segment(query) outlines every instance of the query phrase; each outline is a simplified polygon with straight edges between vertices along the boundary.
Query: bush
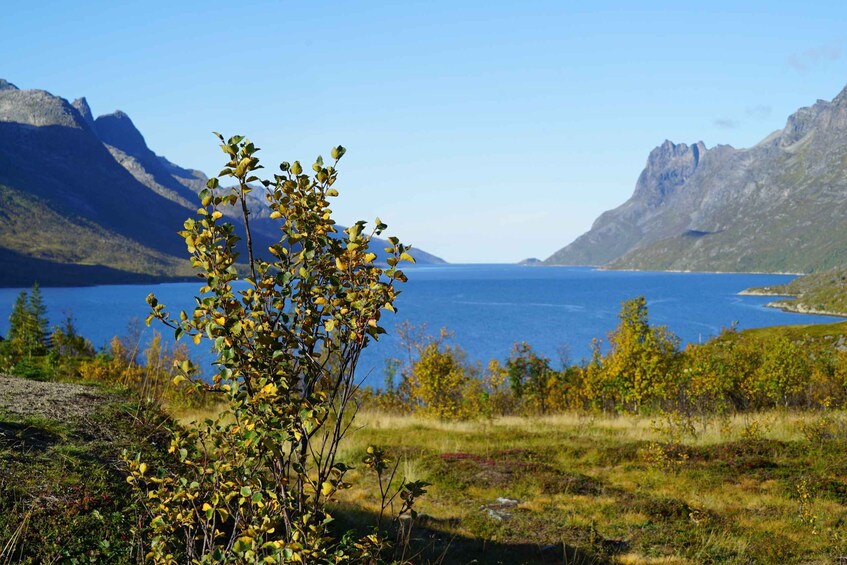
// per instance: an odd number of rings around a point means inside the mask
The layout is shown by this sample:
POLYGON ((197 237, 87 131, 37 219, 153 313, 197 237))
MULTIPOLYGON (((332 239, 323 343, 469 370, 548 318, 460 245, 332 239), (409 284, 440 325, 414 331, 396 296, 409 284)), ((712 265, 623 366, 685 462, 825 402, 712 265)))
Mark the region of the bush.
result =
POLYGON ((208 339, 217 355, 213 386, 194 380, 194 386, 221 394, 228 407, 219 417, 173 433, 169 450, 178 460, 178 472, 151 469, 139 458, 127 458, 130 475, 150 513, 154 535, 150 559, 163 563, 178 561, 226 562, 293 561, 312 563, 375 559, 384 546, 379 534, 342 544, 330 535, 327 503, 350 485, 344 480, 349 467, 338 459, 338 450, 356 412, 354 371, 361 351, 384 331, 379 322, 382 309, 394 311, 395 282, 407 280, 397 263, 412 259, 397 238, 389 238, 387 268, 379 267, 369 245, 386 227, 379 219, 371 233, 365 233, 365 222, 359 222, 339 233, 332 219, 328 200, 336 196, 337 162, 346 151, 340 146, 332 149, 332 165, 318 157, 312 167, 315 176, 305 175, 299 162, 283 163, 272 180, 260 180, 255 172, 261 168, 254 144, 239 135, 221 143, 229 160, 219 177, 211 179, 200 195, 199 219, 188 219, 182 232, 194 267, 203 280, 193 313, 182 312, 174 320, 152 294, 148 298, 151 316, 198 343, 208 339), (271 218, 279 220, 281 240, 268 249, 269 261, 253 249, 247 196, 259 182, 264 187, 271 218), (239 281, 239 238, 234 225, 222 219, 227 209, 240 209, 246 254, 246 280, 239 281), (221 188, 219 178, 235 180, 234 189, 221 188))

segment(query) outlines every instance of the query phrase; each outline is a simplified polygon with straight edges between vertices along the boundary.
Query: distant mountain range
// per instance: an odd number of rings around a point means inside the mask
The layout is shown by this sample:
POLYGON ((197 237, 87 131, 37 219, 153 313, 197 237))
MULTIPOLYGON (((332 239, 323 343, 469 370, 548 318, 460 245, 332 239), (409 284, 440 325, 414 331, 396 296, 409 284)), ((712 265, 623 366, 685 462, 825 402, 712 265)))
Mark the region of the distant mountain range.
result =
MULTIPOLYGON (((140 282, 183 278, 191 275, 183 240, 177 234, 186 218, 193 216, 197 207, 197 193, 208 179, 202 172, 181 167, 152 152, 128 115, 120 111, 95 118, 84 97, 71 102, 42 90, 22 90, 0 78, 0 286, 29 286, 37 279, 41 285, 67 285, 140 282)), ((252 226, 257 250, 278 240, 278 226, 262 210, 260 200, 252 226)), ((443 263, 441 259, 418 249, 412 251, 418 263, 443 263)))
POLYGON ((665 142, 651 152, 631 198, 620 207, 602 214, 589 231, 544 261, 550 265, 594 265, 620 269, 720 271, 751 272, 813 272, 847 264, 847 88, 830 102, 821 100, 790 115, 783 130, 777 130, 750 149, 738 149, 722 144, 709 149, 701 142, 690 145, 665 142))

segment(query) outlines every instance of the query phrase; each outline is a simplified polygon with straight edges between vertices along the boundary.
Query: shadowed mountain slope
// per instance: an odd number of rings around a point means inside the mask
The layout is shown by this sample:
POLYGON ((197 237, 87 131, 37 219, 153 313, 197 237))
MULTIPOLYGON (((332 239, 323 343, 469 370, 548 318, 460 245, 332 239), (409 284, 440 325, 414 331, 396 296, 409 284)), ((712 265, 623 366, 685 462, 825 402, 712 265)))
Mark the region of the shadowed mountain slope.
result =
MULTIPOLYGON (((0 257, 7 259, 0 271, 0 285, 28 285, 36 279, 45 284, 87 284, 179 278, 191 275, 182 238, 177 234, 186 219, 195 215, 198 193, 208 178, 201 172, 181 167, 152 151, 127 114, 119 111, 94 119, 85 97, 71 102, 42 90, 21 90, 5 80, 0 80, 0 257)), ((259 250, 278 240, 278 226, 263 218, 263 201, 257 197, 254 239, 259 250)), ((420 262, 442 262, 437 258, 419 250, 415 255, 420 262)))

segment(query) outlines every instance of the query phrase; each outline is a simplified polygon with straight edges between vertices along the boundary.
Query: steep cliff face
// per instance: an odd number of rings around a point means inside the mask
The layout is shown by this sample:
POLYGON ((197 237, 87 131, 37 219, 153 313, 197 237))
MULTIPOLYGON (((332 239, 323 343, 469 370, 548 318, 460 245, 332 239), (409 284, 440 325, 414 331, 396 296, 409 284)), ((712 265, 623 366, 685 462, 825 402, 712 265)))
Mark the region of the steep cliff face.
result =
MULTIPOLYGON (((99 117, 94 122, 95 133, 105 145, 114 158, 119 163, 137 180, 161 196, 186 208, 193 208, 196 201, 196 195, 200 187, 196 184, 182 182, 181 177, 175 174, 179 168, 172 164, 166 159, 155 154, 147 145, 145 139, 127 114, 119 110, 99 117)), ((201 177, 205 183, 205 176, 201 177)))
POLYGON ((847 225, 841 220, 847 212, 847 88, 831 102, 821 100, 790 115, 784 128, 771 134, 755 146, 744 150, 721 145, 708 149, 701 143, 676 145, 667 141, 652 151, 632 197, 621 206, 600 216, 588 232, 547 259, 547 264, 577 264, 604 265, 617 268, 746 271, 779 271, 804 272, 822 269, 847 262, 847 225))
POLYGON ((604 265, 624 254, 637 244, 643 245, 672 234, 685 222, 677 218, 673 225, 658 226, 655 222, 656 217, 664 215, 673 201, 679 200, 688 180, 699 168, 707 152, 702 142, 691 145, 673 143, 667 140, 651 152, 645 168, 637 181, 635 191, 631 199, 618 208, 604 213, 595 221, 591 230, 546 260, 548 264, 604 265))

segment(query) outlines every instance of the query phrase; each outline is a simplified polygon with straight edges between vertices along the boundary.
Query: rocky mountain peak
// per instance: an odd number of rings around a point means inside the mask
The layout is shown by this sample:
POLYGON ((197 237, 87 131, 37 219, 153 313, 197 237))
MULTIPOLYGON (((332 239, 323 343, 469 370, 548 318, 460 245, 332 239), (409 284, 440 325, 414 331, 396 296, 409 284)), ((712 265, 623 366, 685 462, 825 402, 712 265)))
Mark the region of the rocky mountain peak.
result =
POLYGON ((149 151, 143 136, 126 113, 118 110, 110 114, 99 116, 94 122, 94 128, 97 134, 102 141, 130 155, 141 155, 149 151))
POLYGON ((93 130, 94 124, 94 119, 89 105, 85 97, 80 97, 72 102, 71 104, 80 114, 93 130))
POLYGON ((84 121, 77 110, 66 100, 43 90, 21 90, 7 82, 3 81, 6 87, 0 89, 0 122, 6 122, 38 127, 53 126, 76 128, 85 128, 84 121))
POLYGON ((618 268, 690 270, 807 272, 842 264, 847 254, 847 225, 843 222, 847 209, 847 87, 831 101, 819 100, 792 113, 783 129, 775 131, 750 149, 737 149, 721 144, 707 149, 701 142, 690 146, 666 141, 652 150, 631 198, 616 209, 602 213, 589 231, 544 261, 549 264, 606 265, 618 268))
POLYGON ((783 148, 795 143, 801 139, 814 128, 819 116, 831 107, 832 103, 819 99, 815 104, 809 107, 802 107, 788 117, 786 125, 782 133, 780 144, 783 148))
POLYGON ((19 90, 18 87, 4 79, 0 79, 0 91, 5 90, 19 90))
POLYGON ((674 193, 694 173, 707 149, 704 143, 700 141, 690 146, 684 143, 676 144, 666 139, 662 144, 651 151, 648 157, 647 164, 637 183, 634 198, 638 199, 651 206, 659 205, 669 196, 674 193))

